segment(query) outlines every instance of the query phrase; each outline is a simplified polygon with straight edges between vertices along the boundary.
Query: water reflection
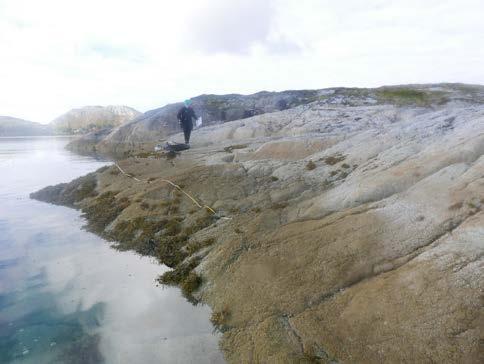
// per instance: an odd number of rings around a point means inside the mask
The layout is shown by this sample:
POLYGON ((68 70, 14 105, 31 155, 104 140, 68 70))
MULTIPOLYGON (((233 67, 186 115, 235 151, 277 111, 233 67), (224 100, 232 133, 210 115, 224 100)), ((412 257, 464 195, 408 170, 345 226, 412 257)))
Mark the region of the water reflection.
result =
POLYGON ((29 193, 46 185, 67 181, 98 168, 107 163, 71 154, 63 150, 66 140, 57 138, 37 138, 33 139, 0 139, 0 362, 13 363, 215 363, 224 362, 217 347, 218 336, 213 334, 208 318, 210 313, 207 307, 190 305, 181 295, 177 288, 157 288, 153 280, 166 269, 148 258, 129 253, 120 253, 109 248, 108 244, 96 236, 79 229, 84 224, 77 211, 28 199, 29 193))

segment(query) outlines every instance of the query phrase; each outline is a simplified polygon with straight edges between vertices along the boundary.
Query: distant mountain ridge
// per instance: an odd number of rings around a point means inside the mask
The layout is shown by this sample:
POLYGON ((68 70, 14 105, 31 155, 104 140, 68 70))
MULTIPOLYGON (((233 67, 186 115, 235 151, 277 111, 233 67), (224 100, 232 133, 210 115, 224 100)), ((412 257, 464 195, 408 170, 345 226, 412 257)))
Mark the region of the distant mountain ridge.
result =
POLYGON ((44 136, 53 135, 54 132, 50 125, 45 125, 38 123, 18 118, 7 116, 0 116, 0 137, 19 136, 44 136))
POLYGON ((87 106, 70 110, 58 117, 48 124, 43 124, 9 116, 0 116, 0 136, 30 136, 45 135, 86 134, 94 132, 110 130, 140 115, 140 112, 130 107, 122 105, 110 105, 106 106, 87 106))
POLYGON ((80 108, 73 109, 65 113, 53 120, 50 124, 55 132, 66 134, 83 134, 105 128, 111 128, 119 126, 128 121, 140 115, 140 112, 130 107, 122 105, 110 105, 106 106, 87 106, 80 108))

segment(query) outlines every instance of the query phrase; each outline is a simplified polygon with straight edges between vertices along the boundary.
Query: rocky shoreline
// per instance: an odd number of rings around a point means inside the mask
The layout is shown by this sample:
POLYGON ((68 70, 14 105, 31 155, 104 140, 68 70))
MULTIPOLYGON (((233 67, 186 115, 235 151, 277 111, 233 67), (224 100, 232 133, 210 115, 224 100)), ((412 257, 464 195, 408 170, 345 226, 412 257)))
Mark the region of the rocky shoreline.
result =
POLYGON ((459 102, 455 93, 453 102, 424 104, 330 105, 322 101, 200 129, 194 133, 193 148, 174 157, 152 151, 149 142, 129 151, 129 157, 117 161, 127 177, 114 164, 67 184, 45 188, 30 197, 83 210, 88 229, 113 242, 116 248, 153 256, 173 270, 160 277, 160 284, 178 284, 190 302, 205 301, 213 308, 212 322, 223 334, 221 345, 228 362, 360 362, 408 362, 477 363, 483 360, 484 238, 484 108, 482 100, 459 102), (194 197, 202 207, 197 206, 183 191, 194 197))

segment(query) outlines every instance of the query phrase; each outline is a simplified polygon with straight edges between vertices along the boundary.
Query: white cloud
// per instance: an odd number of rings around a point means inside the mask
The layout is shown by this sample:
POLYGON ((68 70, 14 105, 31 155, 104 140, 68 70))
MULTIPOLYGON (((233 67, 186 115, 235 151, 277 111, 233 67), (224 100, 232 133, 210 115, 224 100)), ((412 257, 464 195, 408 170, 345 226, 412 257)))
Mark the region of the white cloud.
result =
POLYGON ((178 2, 149 0, 127 1, 102 1, 86 0, 81 2, 54 0, 0 0, 0 114, 22 117, 36 121, 47 122, 70 108, 91 104, 126 104, 142 111, 202 93, 255 92, 263 89, 274 90, 339 86, 375 86, 386 84, 451 81, 484 83, 483 61, 484 23, 479 19, 484 10, 484 3, 476 0, 419 1, 415 0, 370 1, 290 0, 206 0, 178 2))

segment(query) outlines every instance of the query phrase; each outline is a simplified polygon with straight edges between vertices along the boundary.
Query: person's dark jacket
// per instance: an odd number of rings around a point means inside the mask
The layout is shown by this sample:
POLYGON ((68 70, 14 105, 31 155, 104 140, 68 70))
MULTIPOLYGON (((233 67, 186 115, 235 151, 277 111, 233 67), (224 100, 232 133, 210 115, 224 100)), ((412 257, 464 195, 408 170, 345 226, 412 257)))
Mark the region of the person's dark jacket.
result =
POLYGON ((181 125, 183 129, 193 129, 193 123, 192 119, 197 119, 197 117, 193 109, 190 107, 183 106, 178 112, 177 114, 177 118, 181 125))

